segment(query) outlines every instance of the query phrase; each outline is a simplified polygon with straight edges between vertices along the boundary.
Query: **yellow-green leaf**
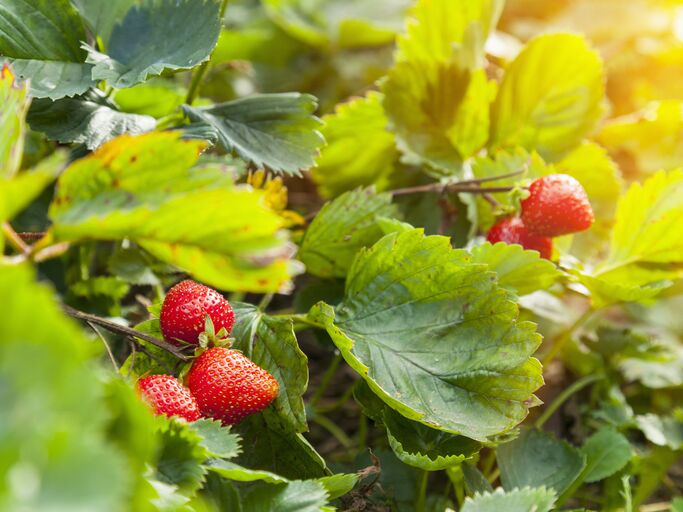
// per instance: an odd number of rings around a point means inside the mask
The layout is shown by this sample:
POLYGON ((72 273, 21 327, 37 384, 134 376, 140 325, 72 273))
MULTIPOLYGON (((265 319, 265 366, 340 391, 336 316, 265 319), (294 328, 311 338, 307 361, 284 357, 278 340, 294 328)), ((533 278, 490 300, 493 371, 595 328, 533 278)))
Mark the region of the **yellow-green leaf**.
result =
POLYGON ((31 100, 27 97, 28 89, 26 84, 19 85, 15 80, 15 76, 8 65, 4 65, 0 71, 0 176, 11 177, 17 172, 20 166, 23 152, 26 113, 31 100))

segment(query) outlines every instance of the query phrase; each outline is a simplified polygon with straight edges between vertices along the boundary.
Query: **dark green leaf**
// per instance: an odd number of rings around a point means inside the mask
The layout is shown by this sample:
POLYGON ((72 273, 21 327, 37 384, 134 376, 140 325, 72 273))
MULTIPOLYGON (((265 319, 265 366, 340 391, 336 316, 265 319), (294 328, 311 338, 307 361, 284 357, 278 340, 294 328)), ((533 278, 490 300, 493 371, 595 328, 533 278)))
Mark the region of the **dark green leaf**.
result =
POLYGON ((531 356, 541 340, 532 323, 516 322, 518 311, 508 292, 496 286, 495 277, 484 265, 471 264, 467 252, 452 249, 447 238, 436 236, 424 237, 420 229, 385 236, 371 248, 360 252, 349 271, 344 301, 335 309, 321 303, 308 314, 325 327, 347 362, 366 380, 374 392, 390 406, 408 418, 436 428, 484 441, 487 437, 509 430, 521 421, 536 402, 533 392, 542 384, 540 363, 531 356))
POLYGON ((604 427, 587 439, 581 449, 586 458, 587 464, 584 478, 586 482, 595 482, 608 477, 620 470, 627 464, 633 453, 629 442, 624 436, 611 427, 604 427))
POLYGON ((107 45, 114 25, 122 20, 127 12, 136 2, 136 0, 70 0, 77 9, 94 34, 101 37, 102 41, 107 45))
POLYGON ((317 105, 315 98, 307 94, 291 93, 257 95, 228 102, 209 107, 192 107, 184 104, 183 110, 193 123, 188 129, 188 134, 220 143, 226 150, 235 152, 258 167, 266 167, 274 171, 298 175, 300 170, 313 166, 316 154, 324 141, 318 130, 320 123, 319 119, 312 115, 317 105))
POLYGON ((55 101, 44 99, 34 101, 29 112, 28 120, 32 128, 46 134, 48 138, 64 143, 82 143, 89 149, 94 149, 110 139, 125 133, 137 134, 153 130, 156 124, 155 119, 149 116, 144 116, 119 112, 114 105, 105 98, 102 92, 93 90, 83 96, 72 98, 65 98, 55 101))
POLYGON ((519 437, 507 443, 500 445, 497 449, 497 458, 501 473, 501 481, 506 491, 527 486, 538 487, 543 486, 554 489, 559 495, 565 491, 579 476, 586 465, 586 458, 581 452, 564 441, 556 439, 552 434, 533 429, 523 429, 519 437))
POLYGON ((200 434, 193 430, 188 424, 181 420, 160 417, 159 437, 161 445, 156 468, 156 476, 161 482, 177 486, 184 493, 191 494, 201 487, 207 470, 203 464, 209 455, 207 450, 202 444, 203 439, 200 434))
POLYGON ((357 252, 362 248, 371 246, 385 234, 378 223, 379 217, 391 217, 397 215, 397 207, 391 203, 392 198, 390 194, 375 194, 371 189, 359 190, 345 193, 325 205, 317 215, 308 228, 301 243, 298 257, 306 266, 308 272, 321 277, 345 277, 357 252))
POLYGON ((498 488, 495 492, 477 495, 473 498, 467 498, 461 512, 547 512, 551 510, 556 498, 555 493, 551 490, 543 487, 537 488, 524 487, 525 488, 508 491, 498 488))
POLYGON ((30 87, 31 95, 37 98, 48 98, 56 100, 67 96, 71 97, 82 94, 95 85, 95 81, 91 77, 91 65, 79 62, 66 62, 32 59, 12 59, 12 65, 17 74, 21 79, 30 81, 30 87))
POLYGON ((141 4, 132 6, 122 21, 113 28, 106 50, 107 54, 100 53, 93 48, 85 46, 88 50, 87 62, 93 64, 92 75, 95 79, 106 80, 109 85, 118 88, 130 87, 166 70, 188 69, 196 66, 208 59, 211 52, 217 42, 220 30, 219 5, 215 0, 144 0, 141 4))
POLYGON ((293 329, 292 320, 285 318, 275 318, 264 314, 257 308, 249 304, 233 303, 237 321, 233 330, 233 336, 237 339, 234 348, 240 350, 256 364, 269 371, 276 379, 280 386, 279 395, 269 408, 262 413, 270 427, 293 432, 303 432, 308 430, 303 400, 303 396, 308 384, 308 361, 306 355, 300 350, 293 329))
POLYGON ((209 419, 202 418, 190 424, 190 428, 200 435, 202 439, 199 444, 205 448, 207 452, 210 456, 225 459, 230 459, 235 457, 241 452, 240 439, 236 434, 231 433, 230 427, 222 426, 220 422, 209 419))
POLYGON ((319 512, 327 502, 327 494, 322 484, 314 481, 293 481, 285 484, 273 485, 261 485, 253 487, 243 498, 243 512, 262 512, 268 510, 276 510, 280 512, 319 512))
POLYGON ((465 484, 469 495, 489 493, 493 493, 493 489, 483 473, 477 468, 475 464, 465 463, 461 465, 465 484))

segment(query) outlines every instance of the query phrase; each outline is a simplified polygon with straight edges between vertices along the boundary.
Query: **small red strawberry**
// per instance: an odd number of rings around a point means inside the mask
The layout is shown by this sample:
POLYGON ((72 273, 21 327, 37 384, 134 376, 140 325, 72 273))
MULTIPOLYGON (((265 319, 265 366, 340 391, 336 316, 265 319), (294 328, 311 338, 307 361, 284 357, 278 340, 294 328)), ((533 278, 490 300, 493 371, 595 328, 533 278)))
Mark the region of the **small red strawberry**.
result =
POLYGON ((172 376, 163 374, 152 375, 139 380, 137 384, 138 389, 144 399, 153 409, 157 415, 178 416, 183 418, 190 422, 194 421, 200 418, 199 408, 195 399, 187 388, 183 386, 179 380, 172 376))
POLYGON ((223 347, 214 347, 203 352, 194 362, 188 374, 188 384, 197 401, 202 416, 222 421, 226 425, 237 424, 249 415, 259 412, 268 406, 277 396, 279 392, 278 382, 270 373, 255 364, 240 352, 223 347))
POLYGON ((162 305, 160 316, 160 325, 162 333, 166 339, 177 344, 177 339, 192 344, 199 344, 199 334, 205 331, 206 315, 210 317, 216 333, 225 328, 225 336, 229 335, 234 323, 234 313, 228 301, 215 290, 190 280, 185 280, 172 287, 168 292, 162 305))
POLYGON ((519 244, 525 249, 538 251, 542 258, 550 259, 552 255, 552 239, 534 234, 529 232, 522 220, 518 218, 506 218, 495 224, 489 231, 487 235, 487 240, 493 244, 497 242, 504 242, 510 244, 519 244))
POLYGON ((580 183, 574 178, 565 174, 551 174, 535 180, 531 184, 529 188, 530 195, 521 202, 522 211, 521 218, 530 232, 547 237, 554 237, 586 230, 591 226, 594 220, 593 212, 586 192, 580 183))

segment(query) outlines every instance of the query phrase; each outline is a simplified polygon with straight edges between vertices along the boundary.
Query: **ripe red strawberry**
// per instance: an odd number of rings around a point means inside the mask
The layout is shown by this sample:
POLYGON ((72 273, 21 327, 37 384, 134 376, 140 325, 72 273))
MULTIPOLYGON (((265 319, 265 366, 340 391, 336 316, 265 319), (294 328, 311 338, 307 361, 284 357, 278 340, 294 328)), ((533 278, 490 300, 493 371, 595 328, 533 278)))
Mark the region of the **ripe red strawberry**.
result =
POLYGON ((226 425, 237 424, 246 417, 264 409, 277 397, 279 390, 278 382, 270 373, 255 364, 240 352, 223 347, 214 347, 205 351, 195 360, 188 374, 188 384, 197 401, 202 416, 222 421, 226 425))
POLYGON ((215 290, 190 280, 185 280, 172 287, 168 292, 162 305, 160 316, 160 327, 165 338, 172 342, 179 340, 192 344, 198 344, 199 335, 204 332, 206 315, 210 317, 213 323, 215 332, 218 333, 223 327, 229 335, 234 323, 234 313, 228 301, 215 290))
POLYGON ((550 259, 552 255, 552 239, 530 233, 521 219, 517 218, 506 218, 495 224, 489 231, 486 239, 493 244, 497 242, 504 242, 510 244, 518 244, 529 250, 535 250, 539 252, 542 258, 550 259))
POLYGON ((593 212, 586 192, 580 183, 571 176, 564 174, 551 174, 538 179, 532 182, 529 188, 530 195, 521 204, 522 209, 521 218, 530 232, 547 237, 554 237, 586 230, 591 226, 594 220, 593 212))
POLYGON ((163 374, 159 374, 146 377, 138 381, 137 387, 142 396, 147 403, 151 405, 157 415, 178 416, 183 418, 190 422, 194 421, 200 418, 200 412, 196 401, 188 389, 181 384, 175 377, 163 374))

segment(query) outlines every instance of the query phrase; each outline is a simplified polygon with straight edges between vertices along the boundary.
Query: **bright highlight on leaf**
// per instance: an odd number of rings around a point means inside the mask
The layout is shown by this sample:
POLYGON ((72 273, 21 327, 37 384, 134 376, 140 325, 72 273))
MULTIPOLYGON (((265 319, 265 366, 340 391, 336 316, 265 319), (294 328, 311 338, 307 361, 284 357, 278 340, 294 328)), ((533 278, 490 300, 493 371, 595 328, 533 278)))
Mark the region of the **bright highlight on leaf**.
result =
POLYGON ((178 133, 153 133, 139 137, 124 136, 110 142, 88 157, 75 162, 60 178, 57 193, 50 210, 55 238, 59 240, 108 239, 130 238, 157 257, 188 271, 199 279, 222 289, 275 291, 287 286, 290 274, 289 258, 290 252, 286 240, 280 232, 282 219, 263 205, 261 194, 248 188, 232 187, 232 177, 214 168, 191 169, 203 147, 201 143, 178 140, 178 133))
POLYGON ((533 38, 507 69, 492 109, 492 118, 490 148, 519 146, 536 150, 546 161, 556 161, 581 142, 594 126, 602 112, 601 103, 604 92, 602 63, 598 55, 581 36, 566 34, 549 34, 533 38))
POLYGON ((349 271, 344 301, 335 309, 321 302, 309 314, 324 325, 345 359, 368 383, 373 391, 391 407, 408 418, 435 428, 484 441, 490 436, 509 430, 525 417, 529 408, 537 403, 533 393, 542 383, 540 363, 532 356, 540 341, 532 323, 517 321, 517 308, 506 291, 496 284, 495 277, 485 266, 470 263, 468 253, 451 249, 447 238, 435 236, 424 237, 420 229, 386 236, 369 249, 360 252, 349 271))
POLYGON ((24 145, 25 125, 25 119, 30 101, 27 96, 27 89, 25 84, 18 84, 14 71, 7 65, 3 65, 0 71, 0 177, 11 178, 19 169, 21 162, 24 145))

